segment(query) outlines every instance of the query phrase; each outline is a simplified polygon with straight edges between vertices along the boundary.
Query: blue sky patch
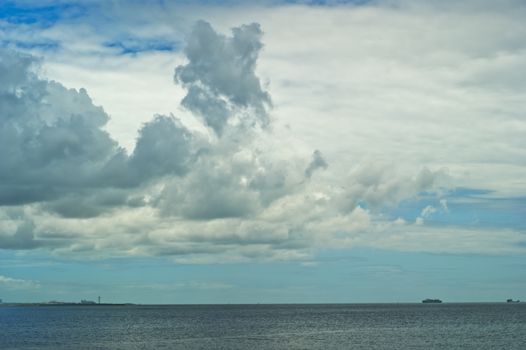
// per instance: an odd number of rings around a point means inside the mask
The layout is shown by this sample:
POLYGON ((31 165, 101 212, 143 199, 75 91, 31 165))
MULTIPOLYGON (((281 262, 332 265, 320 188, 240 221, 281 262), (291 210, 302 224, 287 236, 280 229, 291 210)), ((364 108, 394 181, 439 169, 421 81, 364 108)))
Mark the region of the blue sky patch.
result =
POLYGON ((44 6, 34 5, 24 5, 16 1, 7 1, 0 6, 0 19, 13 24, 22 24, 35 25, 43 27, 49 27, 61 20, 80 17, 86 13, 86 8, 78 4, 61 4, 44 6))
POLYGON ((118 49, 121 54, 132 54, 149 51, 173 51, 177 50, 178 46, 175 42, 170 41, 161 39, 150 39, 132 38, 127 39, 119 41, 117 40, 104 43, 104 47, 114 48, 118 49))
POLYGON ((16 47, 17 49, 28 50, 34 49, 41 50, 54 50, 60 47, 59 42, 48 40, 44 40, 32 42, 28 42, 16 40, 0 40, 0 47, 16 47))
POLYGON ((457 188, 442 198, 422 194, 417 198, 402 201, 396 208, 390 208, 383 213, 392 220, 400 218, 413 223, 418 217, 422 217, 423 211, 428 205, 433 208, 424 218, 426 224, 441 226, 442 225, 455 225, 471 227, 503 227, 515 229, 526 229, 526 223, 523 219, 526 215, 526 198, 484 198, 493 191, 481 189, 457 188))

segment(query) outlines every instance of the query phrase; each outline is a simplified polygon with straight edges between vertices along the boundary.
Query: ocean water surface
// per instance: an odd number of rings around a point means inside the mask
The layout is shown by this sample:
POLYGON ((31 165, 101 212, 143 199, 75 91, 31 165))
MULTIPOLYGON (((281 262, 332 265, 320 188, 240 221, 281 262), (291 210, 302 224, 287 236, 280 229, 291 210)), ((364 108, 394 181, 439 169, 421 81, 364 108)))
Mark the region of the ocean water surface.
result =
POLYGON ((426 349, 526 349, 526 304, 487 303, 479 304, 330 304, 308 305, 200 305, 132 306, 0 306, 0 349, 190 349, 426 349))

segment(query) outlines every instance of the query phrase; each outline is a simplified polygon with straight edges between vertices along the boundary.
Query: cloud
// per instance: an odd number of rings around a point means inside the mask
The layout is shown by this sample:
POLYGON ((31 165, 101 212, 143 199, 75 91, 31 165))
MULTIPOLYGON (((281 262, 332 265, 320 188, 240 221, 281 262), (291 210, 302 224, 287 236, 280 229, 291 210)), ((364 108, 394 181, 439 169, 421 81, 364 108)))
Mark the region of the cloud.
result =
POLYGON ((157 198, 156 204, 164 215, 175 215, 194 220, 207 220, 223 218, 242 217, 246 218, 260 214, 275 201, 284 196, 292 194, 301 188, 302 174, 299 167, 284 163, 268 154, 262 154, 254 150, 250 142, 245 140, 233 145, 229 142, 221 141, 217 144, 209 145, 209 149, 201 154, 188 174, 182 178, 174 178, 164 183, 163 189, 157 198))
POLYGON ((431 215, 437 211, 438 210, 434 207, 430 205, 428 205, 423 209, 421 213, 421 217, 425 218, 431 215))
MULTIPOLYGON (((111 217, 119 212, 149 207, 160 213, 159 224, 171 217, 187 220, 207 221, 219 219, 255 217, 277 200, 301 189, 303 176, 299 164, 289 164, 257 149, 253 143, 259 132, 248 122, 224 133, 220 139, 210 140, 204 135, 183 125, 177 117, 159 115, 147 122, 139 129, 135 147, 130 155, 103 129, 110 119, 104 109, 95 105, 85 89, 69 89, 57 82, 41 78, 38 71, 38 61, 31 56, 2 49, 0 68, 6 73, 1 88, 4 109, 0 121, 1 143, 4 161, 0 166, 2 181, 0 196, 0 204, 6 207, 20 207, 28 209, 20 213, 27 221, 13 223, 15 228, 0 235, 0 246, 5 249, 23 249, 46 248, 58 251, 87 251, 115 244, 100 241, 91 234, 65 223, 84 224, 82 220, 97 221, 96 217, 111 217)), ((233 65, 226 76, 215 77, 219 72, 195 69, 206 58, 192 57, 195 63, 178 67, 180 74, 191 74, 193 81, 187 80, 188 88, 198 81, 206 82, 218 98, 228 98, 229 114, 234 115, 244 108, 241 118, 259 120, 262 125, 269 122, 265 108, 271 103, 268 94, 262 91, 254 70, 258 51, 261 47, 259 26, 255 25, 233 28, 233 38, 228 39, 214 32, 210 25, 200 22, 210 36, 208 43, 225 46, 226 57, 215 57, 231 65, 230 59, 237 59, 244 68, 240 71, 233 65), (231 81, 241 81, 255 91, 238 90, 231 81)), ((188 251, 193 253, 218 251, 218 247, 183 247, 144 250, 161 254, 179 254, 188 251)), ((319 167, 322 160, 320 151, 314 153, 315 167, 319 167)), ((260 242, 248 236, 260 234, 256 231, 242 234, 250 242, 260 242)), ((201 117, 213 118, 202 111, 201 117)))
POLYGON ((145 179, 167 175, 184 175, 195 159, 197 150, 193 150, 195 136, 174 117, 158 116, 155 119, 147 123, 140 129, 139 134, 135 148, 130 160, 130 165, 137 177, 145 179))
POLYGON ((371 235, 370 239, 368 243, 362 242, 372 247, 404 251, 416 251, 436 253, 451 253, 456 254, 469 253, 493 255, 520 254, 524 254, 524 235, 520 231, 508 229, 500 229, 496 230, 481 228, 457 227, 428 227, 417 223, 409 225, 400 225, 396 227, 391 227, 391 233, 384 232, 377 235, 371 235))
POLYGON ((305 177, 310 178, 317 169, 326 169, 328 166, 328 164, 324 158, 319 150, 315 150, 312 155, 312 159, 308 166, 305 170, 305 177))
POLYGON ((235 116, 239 118, 238 122, 242 124, 268 126, 269 118, 266 109, 271 103, 269 94, 263 90, 259 79, 255 74, 256 62, 262 46, 261 38, 262 32, 258 23, 232 28, 232 37, 228 38, 215 32, 209 23, 199 20, 195 25, 189 37, 184 51, 189 61, 187 64, 179 66, 175 69, 175 80, 189 90, 182 102, 182 105, 202 117, 207 126, 213 129, 218 136, 222 135, 224 129, 230 120, 235 116))
POLYGON ((211 164, 209 169, 204 168, 191 174, 184 182, 175 180, 168 184, 161 195, 160 206, 162 213, 170 215, 178 215, 189 219, 204 220, 233 217, 245 217, 253 214, 259 210, 258 193, 249 189, 242 181, 243 174, 238 174, 228 165, 211 164))
POLYGON ((338 194, 338 201, 342 210, 349 211, 353 209, 361 203, 374 210, 378 210, 385 207, 394 207, 404 200, 413 198, 419 194, 427 191, 438 195, 449 186, 449 175, 447 169, 440 169, 432 171, 425 167, 420 170, 416 176, 409 176, 402 174, 397 174, 396 169, 386 164, 365 164, 358 167, 349 175, 345 185, 338 194))
POLYGON ((12 278, 6 276, 0 275, 0 288, 13 289, 11 290, 29 289, 33 289, 38 288, 41 286, 38 282, 27 280, 12 278))
POLYGON ((0 154, 2 161, 0 165, 0 205, 21 205, 33 203, 44 203, 44 208, 68 217, 91 217, 117 206, 126 204, 129 190, 153 179, 169 175, 183 175, 196 156, 193 142, 197 138, 174 117, 158 116, 140 128, 136 146, 131 156, 103 129, 110 118, 101 107, 95 106, 85 89, 67 89, 58 82, 45 80, 38 76, 38 62, 31 56, 0 48, 0 68, 3 78, 0 84, 0 154))
POLYGON ((24 221, 17 226, 15 231, 11 234, 4 234, 0 236, 0 246, 4 249, 24 250, 37 248, 41 246, 39 242, 35 240, 34 231, 35 227, 33 222, 28 221, 24 221))
POLYGON ((102 128, 109 118, 103 109, 94 105, 84 89, 77 90, 67 89, 57 82, 39 79, 36 72, 36 59, 0 48, 0 70, 5 78, 0 83, 0 154, 2 161, 0 165, 0 204, 7 205, 22 204, 55 199, 61 195, 78 189, 95 188, 108 185, 112 181, 106 167, 112 160, 122 156, 123 151, 102 128))
MULTIPOLYGON (((228 38, 215 32, 208 22, 198 21, 190 34, 185 52, 189 60, 187 64, 178 66, 175 71, 175 80, 184 86, 188 92, 181 102, 183 106, 196 113, 219 137, 208 142, 202 141, 198 156, 185 176, 167 181, 158 197, 154 201, 164 215, 174 215, 193 220, 210 220, 224 218, 247 218, 258 214, 277 199, 294 191, 302 180, 298 169, 284 163, 280 160, 254 148, 254 140, 259 137, 257 125, 267 126, 270 121, 266 109, 270 104, 270 96, 262 89, 258 78, 255 74, 255 66, 259 51, 262 47, 261 38, 262 33, 258 24, 244 25, 232 29, 232 37, 228 38)), ((161 159, 166 159, 168 155, 161 155, 161 159)))

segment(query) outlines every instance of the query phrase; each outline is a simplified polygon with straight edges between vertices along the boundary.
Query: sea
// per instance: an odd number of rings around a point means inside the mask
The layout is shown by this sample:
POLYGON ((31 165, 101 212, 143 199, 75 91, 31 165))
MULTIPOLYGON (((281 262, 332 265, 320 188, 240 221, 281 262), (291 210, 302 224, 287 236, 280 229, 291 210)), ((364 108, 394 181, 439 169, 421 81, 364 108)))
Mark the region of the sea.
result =
POLYGON ((371 304, 213 305, 142 305, 112 306, 108 305, 78 306, 0 306, 0 350, 36 349, 213 349, 386 349, 472 349, 476 350, 491 349, 526 349, 526 303, 445 303, 441 304, 371 304))

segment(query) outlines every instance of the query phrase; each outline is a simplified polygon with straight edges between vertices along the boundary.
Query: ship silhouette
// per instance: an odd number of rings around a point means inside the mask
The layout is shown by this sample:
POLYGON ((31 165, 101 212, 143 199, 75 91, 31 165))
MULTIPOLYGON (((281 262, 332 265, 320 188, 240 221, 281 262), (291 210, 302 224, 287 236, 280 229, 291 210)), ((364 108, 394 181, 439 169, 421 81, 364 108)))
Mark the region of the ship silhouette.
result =
POLYGON ((442 303, 442 300, 438 299, 431 299, 427 298, 427 299, 422 300, 422 303, 442 303))

